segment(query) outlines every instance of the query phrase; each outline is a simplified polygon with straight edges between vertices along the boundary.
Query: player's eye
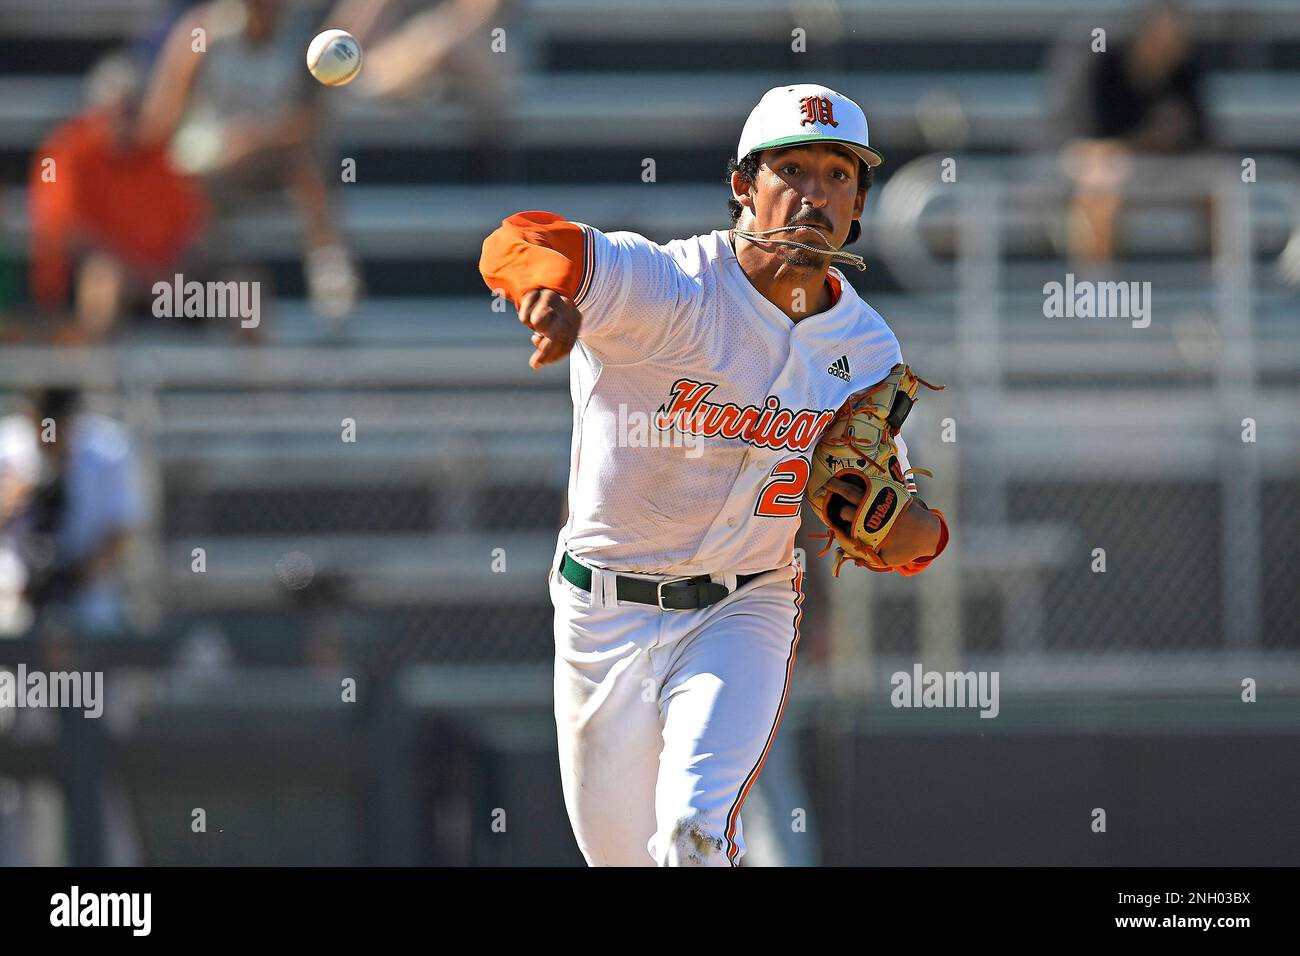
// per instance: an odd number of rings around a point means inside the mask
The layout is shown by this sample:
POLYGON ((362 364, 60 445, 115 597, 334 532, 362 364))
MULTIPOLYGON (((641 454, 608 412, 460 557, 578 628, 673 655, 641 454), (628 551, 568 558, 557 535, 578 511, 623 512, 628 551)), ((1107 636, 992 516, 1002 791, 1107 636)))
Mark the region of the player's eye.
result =
POLYGON ((798 169, 797 165, 792 163, 787 163, 782 166, 782 172, 793 175, 798 169))

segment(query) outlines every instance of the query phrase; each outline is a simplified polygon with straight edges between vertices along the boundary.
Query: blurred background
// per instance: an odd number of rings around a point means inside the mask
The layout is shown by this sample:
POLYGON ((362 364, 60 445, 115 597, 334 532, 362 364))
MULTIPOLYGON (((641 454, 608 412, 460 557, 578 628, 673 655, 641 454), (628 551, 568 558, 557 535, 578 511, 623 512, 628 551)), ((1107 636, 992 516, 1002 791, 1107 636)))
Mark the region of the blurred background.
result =
POLYGON ((1195 0, 1171 8, 1116 1, 458 0, 431 2, 244 0, 0 0, 0 667, 105 672, 105 713, 0 708, 0 861, 7 865, 293 864, 580 865, 560 794, 551 705, 551 611, 544 579, 564 514, 571 413, 565 364, 534 372, 511 305, 494 301, 476 271, 481 241, 508 214, 531 208, 661 241, 729 226, 724 169, 749 110, 772 85, 820 81, 859 101, 883 155, 856 247, 870 267, 847 277, 893 327, 913 368, 948 390, 923 395, 905 430, 924 498, 949 514, 955 537, 944 557, 919 578, 830 572, 803 532, 807 596, 794 693, 775 750, 743 812, 750 864, 1294 864, 1300 861, 1300 300, 1300 7, 1292 0, 1195 0), (890 674, 925 668, 999 673, 1000 715, 890 707, 890 674), (1106 318, 1053 316, 1046 283, 1149 282, 1144 309, 1106 318), (348 88, 320 87, 303 66, 310 37, 337 25, 362 38, 366 66, 348 88), (184 309, 177 277, 246 292, 243 310, 184 309))

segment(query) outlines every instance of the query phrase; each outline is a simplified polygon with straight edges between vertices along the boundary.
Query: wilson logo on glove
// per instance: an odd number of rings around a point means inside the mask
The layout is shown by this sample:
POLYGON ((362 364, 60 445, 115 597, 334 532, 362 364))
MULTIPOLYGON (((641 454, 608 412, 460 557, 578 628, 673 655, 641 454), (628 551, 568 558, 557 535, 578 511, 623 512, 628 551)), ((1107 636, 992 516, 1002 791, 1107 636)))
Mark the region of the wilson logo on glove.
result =
MULTIPOLYGON (((947 546, 946 522, 936 554, 901 565, 890 565, 878 553, 901 517, 913 506, 925 507, 924 503, 909 492, 897 456, 895 437, 910 412, 920 385, 936 390, 942 389, 915 376, 907 365, 899 363, 879 384, 851 398, 835 415, 814 450, 812 474, 807 497, 826 528, 827 545, 819 554, 825 554, 833 544, 838 547, 833 573, 837 576, 846 559, 874 571, 916 573, 947 546)), ((913 474, 931 474, 923 469, 912 469, 913 474)))
POLYGON ((892 487, 886 487, 877 495, 869 516, 864 526, 867 531, 872 532, 878 531, 894 510, 895 505, 898 499, 896 493, 892 487))

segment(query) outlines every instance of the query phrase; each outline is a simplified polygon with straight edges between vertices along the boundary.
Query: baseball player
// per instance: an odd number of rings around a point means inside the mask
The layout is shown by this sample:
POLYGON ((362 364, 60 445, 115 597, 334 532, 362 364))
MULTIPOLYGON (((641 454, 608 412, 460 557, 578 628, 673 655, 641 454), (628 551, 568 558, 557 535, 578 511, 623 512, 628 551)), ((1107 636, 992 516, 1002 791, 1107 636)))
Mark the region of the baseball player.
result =
MULTIPOLYGON (((730 176, 734 228, 658 244, 631 232, 608 232, 538 210, 512 215, 485 240, 479 268, 488 286, 511 299, 532 335, 534 368, 569 356, 574 407, 568 519, 560 533, 548 587, 555 607, 555 710, 564 798, 579 847, 589 865, 738 865, 746 850, 739 813, 772 745, 789 692, 802 611, 801 571, 792 548, 819 440, 853 395, 891 396, 889 438, 910 406, 899 386, 900 344, 881 316, 859 297, 832 262, 863 263, 841 246, 857 236, 872 170, 883 158, 869 145, 867 120, 855 101, 818 84, 775 87, 763 96, 744 126, 730 176)), ((855 535, 887 529, 865 553, 873 570, 918 574, 947 546, 944 516, 916 501, 901 434, 888 452, 891 478, 839 483, 828 514, 832 534, 850 549, 855 535), (900 510, 887 497, 894 489, 908 501, 900 510), (874 480, 894 484, 875 495, 874 480)))

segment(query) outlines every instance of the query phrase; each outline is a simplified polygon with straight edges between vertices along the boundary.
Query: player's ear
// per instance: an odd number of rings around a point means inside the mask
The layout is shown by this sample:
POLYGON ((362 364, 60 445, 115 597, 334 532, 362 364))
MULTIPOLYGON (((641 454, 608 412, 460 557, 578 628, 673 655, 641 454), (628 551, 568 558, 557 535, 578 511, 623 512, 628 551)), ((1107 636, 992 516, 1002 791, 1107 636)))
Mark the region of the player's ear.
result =
POLYGON ((731 172, 731 186, 733 193, 733 198, 751 213, 754 213, 753 182, 744 177, 739 170, 731 172))

